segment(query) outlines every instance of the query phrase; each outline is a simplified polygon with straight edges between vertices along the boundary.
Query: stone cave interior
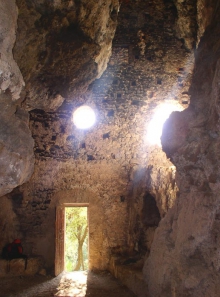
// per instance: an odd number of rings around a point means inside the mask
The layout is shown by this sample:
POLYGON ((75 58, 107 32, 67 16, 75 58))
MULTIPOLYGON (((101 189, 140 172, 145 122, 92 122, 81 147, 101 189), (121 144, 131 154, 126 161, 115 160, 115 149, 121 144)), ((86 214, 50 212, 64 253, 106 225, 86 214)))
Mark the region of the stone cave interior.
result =
POLYGON ((28 255, 28 266, 24 272, 22 261, 14 261, 8 273, 6 260, 0 258, 0 280, 9 276, 36 274, 58 276, 64 269, 64 211, 67 206, 88 206, 89 271, 108 271, 139 297, 220 297, 220 171, 220 127, 218 113, 220 109, 220 0, 33 0, 0 0, 0 226, 1 232, 0 249, 17 238, 21 239, 25 254, 28 255), (78 112, 85 108, 85 118, 78 112))

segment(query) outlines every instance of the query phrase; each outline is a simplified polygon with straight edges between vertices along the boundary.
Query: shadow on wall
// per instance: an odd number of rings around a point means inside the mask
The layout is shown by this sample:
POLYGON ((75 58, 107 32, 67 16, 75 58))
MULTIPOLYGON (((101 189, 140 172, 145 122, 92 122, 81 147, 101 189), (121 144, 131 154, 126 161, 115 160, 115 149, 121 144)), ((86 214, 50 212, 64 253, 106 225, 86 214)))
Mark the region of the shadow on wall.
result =
POLYGON ((142 217, 142 221, 144 226, 147 227, 151 227, 158 226, 159 223, 161 219, 158 207, 157 207, 155 199, 150 193, 146 193, 143 198, 143 202, 142 217))
POLYGON ((148 256, 150 251, 154 236, 155 231, 157 228, 161 219, 160 213, 158 208, 156 202, 155 198, 148 192, 143 196, 142 204, 141 202, 140 212, 135 215, 135 222, 133 226, 132 233, 132 237, 134 241, 134 246, 132 250, 127 250, 119 246, 112 248, 112 254, 118 257, 118 262, 124 265, 135 263, 148 256))
POLYGON ((156 203, 155 199, 150 193, 146 192, 143 198, 143 205, 142 210, 140 215, 140 219, 139 236, 137 247, 137 251, 141 255, 145 257, 149 254, 153 240, 155 231, 158 226, 161 219, 160 213, 156 203))

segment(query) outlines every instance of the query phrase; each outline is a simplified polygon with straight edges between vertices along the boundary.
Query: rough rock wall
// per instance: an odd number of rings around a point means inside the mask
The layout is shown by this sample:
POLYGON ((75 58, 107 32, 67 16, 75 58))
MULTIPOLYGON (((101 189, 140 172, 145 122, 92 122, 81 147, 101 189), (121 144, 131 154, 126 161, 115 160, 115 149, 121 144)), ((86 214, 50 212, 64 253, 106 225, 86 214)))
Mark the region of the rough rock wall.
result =
POLYGON ((54 221, 55 207, 61 202, 89 202, 91 211, 90 216, 90 243, 91 267, 102 269, 107 268, 111 253, 116 252, 121 254, 137 250, 140 254, 149 251, 158 219, 163 217, 174 202, 177 189, 172 165, 160 148, 148 144, 145 140, 146 128, 153 116, 155 107, 166 100, 177 102, 187 107, 190 99, 188 93, 193 61, 192 56, 185 49, 182 42, 175 35, 174 26, 177 16, 173 1, 155 0, 150 2, 139 2, 122 3, 119 16, 119 25, 114 39, 112 55, 107 69, 100 78, 91 84, 87 92, 74 98, 74 102, 65 104, 55 112, 31 111, 30 126, 35 142, 35 151, 36 163, 34 175, 29 182, 9 195, 12 205, 16 204, 14 211, 20 221, 24 244, 28 252, 44 255, 47 267, 52 269, 54 260, 54 246, 47 243, 54 240, 54 221), (97 124, 90 130, 81 132, 74 127, 71 121, 72 111, 84 103, 91 105, 95 110, 97 117, 97 124), (154 216, 150 220, 145 216, 154 208, 154 216))
POLYGON ((116 22, 119 5, 118 1, 105 1, 101 2, 91 1, 41 1, 17 1, 18 10, 14 1, 1 1, 0 6, 0 32, 1 36, 0 45, 0 115, 1 119, 0 138, 0 196, 4 195, 29 179, 33 171, 34 161, 33 147, 34 143, 28 126, 29 121, 27 109, 40 108, 50 110, 54 110, 64 102, 64 97, 73 100, 75 96, 83 92, 94 79, 101 75, 105 69, 111 53, 111 45, 116 26, 116 22), (17 43, 14 48, 15 38, 17 43))
POLYGON ((55 232, 55 208, 64 203, 89 203, 90 268, 106 269, 109 259, 109 253, 110 249, 126 247, 127 203, 127 198, 120 199, 126 192, 128 169, 125 165, 125 160, 112 159, 111 154, 107 155, 110 150, 110 140, 104 137, 102 129, 97 133, 96 129, 86 132, 77 131, 70 119, 72 114, 68 111, 54 114, 48 114, 38 111, 32 112, 31 123, 36 143, 36 162, 35 171, 30 181, 25 185, 14 191, 8 196, 12 204, 16 204, 14 211, 19 219, 25 248, 28 254, 39 254, 44 256, 46 260, 46 267, 52 270, 54 263, 54 245, 50 242, 54 242, 55 232), (96 153, 94 146, 96 144, 96 153))
POLYGON ((175 29, 177 37, 183 40, 185 47, 189 50, 191 50, 197 46, 206 28, 210 23, 212 14, 215 9, 215 0, 188 0, 184 1, 180 0, 174 0, 177 11, 178 16, 176 20, 175 29))
POLYGON ((23 86, 24 86, 24 82, 22 76, 18 67, 13 57, 12 50, 15 42, 17 25, 17 9, 15 1, 11 0, 6 2, 1 1, 0 6, 1 4, 1 19, 0 23, 1 35, 1 44, 0 42, 1 50, 1 61, 0 59, 1 73, 0 71, 1 78, 0 85, 1 93, 5 92, 8 88, 11 93, 13 100, 18 99, 23 86))
POLYGON ((11 201, 8 197, 4 196, 1 199, 0 218, 1 241, 0 246, 1 252, 3 247, 4 247, 6 243, 12 242, 12 240, 16 238, 20 238, 22 236, 22 232, 20 230, 20 226, 21 228, 20 222, 15 212, 14 213, 13 205, 11 201))
POLYGON ((176 33, 178 38, 182 38, 187 49, 191 50, 191 49, 195 47, 197 36, 197 31, 198 27, 197 20, 197 0, 188 0, 184 1, 180 0, 174 0, 178 15, 178 17, 176 23, 176 33))
POLYGON ((140 253, 140 256, 147 256, 150 251, 155 231, 160 221, 166 214, 169 209, 174 205, 178 192, 178 188, 176 184, 175 167, 166 157, 159 147, 153 147, 148 151, 148 159, 145 166, 142 167, 137 165, 133 167, 130 173, 129 192, 128 196, 129 198, 129 207, 128 244, 128 251, 132 254, 133 251, 140 253))
MULTIPOLYGON (((196 55, 195 69, 190 90, 191 98, 191 103, 189 108, 183 112, 173 114, 167 122, 162 136, 163 149, 177 167, 178 176, 177 181, 180 193, 173 208, 166 215, 156 232, 149 259, 145 263, 144 272, 149 288, 149 296, 211 296, 216 297, 220 295, 219 274, 219 255, 220 251, 219 222, 219 115, 219 98, 220 44, 218 38, 220 31, 219 18, 220 14, 219 1, 215 1, 212 20, 200 42, 196 55)), ((209 17, 210 11, 207 11, 209 17)))
MULTIPOLYGON (((135 247, 142 254, 149 251, 155 228, 158 224, 159 211, 156 205, 156 200, 162 217, 170 206, 172 200, 166 185, 170 181, 175 183, 175 179, 168 174, 170 162, 166 159, 159 148, 154 152, 154 156, 159 158, 163 155, 164 161, 157 165, 149 157, 145 152, 144 142, 141 133, 137 133, 140 128, 140 118, 134 120, 128 133, 127 128, 127 120, 114 117, 116 124, 112 126, 109 121, 109 116, 90 131, 80 131, 72 123, 71 104, 66 104, 56 113, 46 113, 36 109, 31 114, 31 128, 35 142, 35 171, 30 181, 7 196, 13 206, 13 213, 18 219, 20 223, 19 228, 26 252, 30 255, 35 254, 43 255, 46 260, 46 267, 52 271, 54 262, 54 246, 49 243, 54 242, 55 230, 55 208, 64 203, 89 203, 90 261, 90 268, 107 269, 111 253, 125 254, 134 251, 135 247), (152 197, 157 221, 152 223, 145 212, 153 210, 147 201, 147 194, 150 190, 150 183, 156 198, 152 197), (160 177, 164 171, 163 179, 159 183, 152 173, 157 171, 160 167, 160 177), (151 169, 147 175, 148 165, 151 169), (155 169, 151 170, 154 164, 155 169)), ((104 118, 106 109, 99 110, 99 116, 104 118)), ((142 128, 144 132, 145 122, 143 117, 142 128)))
POLYGON ((16 59, 26 82, 25 106, 29 110, 36 108, 47 110, 55 110, 63 103, 64 99, 74 100, 74 97, 84 92, 92 81, 101 75, 106 68, 111 52, 112 40, 115 32, 119 7, 118 0, 94 1, 35 1, 17 0, 19 11, 17 39, 14 51, 16 59))
POLYGON ((28 113, 20 109, 17 102, 24 84, 23 78, 17 65, 13 57, 12 50, 14 45, 17 25, 17 9, 14 1, 0 1, 0 33, 1 37, 0 42, 0 116, 1 120, 0 133, 0 196, 1 196, 11 191, 17 186, 27 181, 30 177, 33 171, 34 158, 33 149, 34 143, 28 125, 29 118, 28 113))
MULTIPOLYGON (((173 165, 166 157, 159 147, 152 145, 144 140, 146 133, 146 128, 153 116, 155 107, 163 102, 170 101, 178 102, 187 108, 190 100, 188 91, 193 63, 193 57, 185 49, 181 40, 176 38, 175 24, 178 17, 173 1, 153 1, 146 3, 138 1, 134 4, 129 0, 127 4, 122 5, 118 20, 118 26, 113 44, 113 55, 109 63, 108 71, 100 78, 102 85, 94 84, 93 91, 98 99, 104 103, 107 110, 116 117, 120 113, 120 117, 127 118, 126 126, 133 136, 132 126, 136 126, 136 132, 141 138, 138 146, 145 149, 144 161, 131 160, 132 167, 130 173, 128 188, 129 206, 128 246, 130 251, 137 250, 142 253, 150 249, 155 227, 146 224, 143 212, 145 199, 150 193, 154 198, 162 218, 175 201, 177 190, 173 165)), ((138 156, 138 151, 134 151, 134 155, 138 156)))
POLYGON ((199 43, 200 39, 204 32, 206 28, 207 28, 211 21, 213 13, 216 8, 215 9, 216 4, 215 0, 198 0, 197 3, 197 24, 198 28, 197 39, 197 44, 199 43))

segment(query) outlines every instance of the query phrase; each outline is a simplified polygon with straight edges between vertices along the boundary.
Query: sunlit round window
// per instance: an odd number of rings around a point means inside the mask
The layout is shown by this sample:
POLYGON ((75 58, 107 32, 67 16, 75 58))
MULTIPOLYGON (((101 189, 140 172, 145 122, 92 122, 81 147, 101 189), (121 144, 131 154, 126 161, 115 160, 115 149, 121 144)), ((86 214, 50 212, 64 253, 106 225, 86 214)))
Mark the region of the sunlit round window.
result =
POLYGON ((163 125, 165 121, 169 118, 170 114, 174 111, 182 111, 183 107, 179 104, 169 102, 171 103, 164 103, 158 106, 155 110, 155 111, 154 115, 147 128, 146 140, 151 144, 161 146, 161 140, 160 140, 162 133, 163 125))
POLYGON ((94 110, 91 107, 87 106, 82 106, 80 107, 74 111, 73 116, 73 122, 76 126, 77 128, 82 129, 87 129, 91 127, 95 124, 96 118, 94 110))

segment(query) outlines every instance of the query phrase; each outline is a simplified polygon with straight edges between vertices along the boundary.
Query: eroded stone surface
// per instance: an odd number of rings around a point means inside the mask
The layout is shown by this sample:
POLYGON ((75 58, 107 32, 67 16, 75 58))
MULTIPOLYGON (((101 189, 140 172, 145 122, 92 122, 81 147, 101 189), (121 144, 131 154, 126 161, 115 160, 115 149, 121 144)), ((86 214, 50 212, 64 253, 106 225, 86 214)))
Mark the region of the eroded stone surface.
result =
POLYGON ((25 270, 25 260, 21 258, 19 259, 14 259, 9 261, 2 259, 0 259, 0 277, 6 277, 19 276, 17 275, 23 276, 30 275, 34 275, 39 273, 43 266, 43 259, 40 257, 29 257, 27 260, 27 266, 25 270))
POLYGON ((1 1, 0 6, 1 15, 0 24, 0 33, 1 37, 0 44, 0 94, 4 92, 8 89, 11 92, 13 100, 18 100, 21 91, 24 84, 23 78, 19 69, 13 57, 12 51, 16 37, 17 21, 17 8, 14 0, 10 0, 8 1, 1 1))
POLYGON ((5 95, 1 95, 1 99, 3 98, 7 99, 0 102, 0 106, 3 106, 0 113, 1 115, 0 138, 0 184, 0 195, 2 196, 7 193, 11 192, 14 188, 23 183, 27 181, 30 177, 33 171, 34 163, 34 157, 33 150, 34 142, 31 136, 31 133, 28 126, 29 117, 28 113, 21 109, 17 108, 11 103, 10 105, 10 97, 5 95))
POLYGON ((12 50, 15 40, 15 33, 17 36, 16 45, 13 52, 24 77, 26 85, 25 91, 22 95, 22 99, 26 98, 21 107, 27 109, 38 108, 54 110, 63 103, 64 97, 68 97, 72 100, 77 95, 83 92, 94 79, 102 74, 106 67, 111 51, 111 45, 116 26, 116 22, 119 5, 118 1, 107 1, 103 3, 91 2, 80 3, 71 1, 63 3, 55 1, 51 3, 44 1, 36 1, 31 3, 27 1, 17 1, 18 11, 14 1, 1 2, 1 17, 0 30, 2 38, 0 44, 0 71, 1 109, 0 113, 2 124, 0 134, 1 153, 0 157, 1 163, 1 186, 0 195, 2 196, 29 179, 33 171, 34 158, 33 153, 33 142, 28 126, 28 115, 19 107, 21 102, 15 104, 11 102, 19 99, 24 83, 21 73, 13 57, 12 50), (19 10, 18 27, 17 31, 17 18, 19 10))
POLYGON ((0 196, 1 196, 11 191, 17 186, 27 181, 30 177, 33 171, 34 160, 33 147, 34 143, 30 131, 28 127, 29 117, 28 113, 22 110, 17 106, 17 102, 24 83, 23 78, 12 54, 12 49, 14 45, 17 25, 17 9, 14 1, 1 1, 0 6, 1 19, 0 24, 0 32, 1 36, 0 47, 0 116, 1 120, 0 131, 0 196))
POLYGON ((175 3, 177 11, 178 16, 176 24, 176 33, 178 37, 178 38, 182 38, 186 47, 187 48, 191 50, 195 45, 195 41, 197 37, 197 22, 196 18, 197 14, 197 1, 193 0, 181 1, 183 0, 175 0, 175 3))
MULTIPOLYGON (((7 196, 12 207, 6 207, 14 217, 28 253, 42 254, 46 261, 46 268, 52 272, 54 263, 54 251, 55 221, 55 208, 62 203, 90 203, 90 268, 106 269, 112 254, 147 256, 144 270, 150 296, 218 296, 219 243, 218 226, 219 215, 218 206, 219 175, 218 150, 219 43, 217 38, 219 34, 217 1, 209 4, 203 1, 197 1, 198 16, 196 13, 196 2, 175 1, 176 9, 172 1, 122 1, 118 29, 115 36, 112 56, 106 71, 95 83, 89 84, 104 70, 107 60, 105 54, 109 53, 110 38, 115 28, 118 3, 106 2, 103 9, 92 2, 86 2, 81 6, 73 1, 65 2, 55 1, 48 4, 44 1, 27 2, 20 0, 19 37, 14 51, 27 84, 25 108, 32 109, 37 107, 47 110, 55 110, 62 102, 64 97, 68 97, 68 103, 55 112, 32 111, 30 124, 35 142, 36 170, 30 181, 7 196), (177 177, 175 177, 175 169, 159 147, 145 145, 144 134, 158 104, 171 99, 189 108, 181 113, 174 113, 164 127, 163 146, 165 153, 177 167, 177 177), (84 132, 77 130, 71 122, 71 112, 84 102, 94 107, 98 120, 94 128, 84 132), (202 38, 196 57, 196 65, 192 87, 189 93, 193 63, 193 54, 188 52, 202 35, 211 18, 213 11, 217 12, 212 24, 202 38), (101 29, 107 27, 104 16, 107 11, 111 30, 101 29), (83 23, 77 25, 76 8, 83 23), (100 14, 101 28, 93 10, 100 14), (76 59, 70 66, 73 52, 76 59), (76 95, 71 103, 70 93, 76 95), (197 31, 195 18, 200 22, 197 31), (180 191, 178 197, 176 180, 180 191), (102 35, 107 30, 108 35, 102 35)), ((13 220, 3 220, 2 227, 6 222, 13 227, 13 220)), ((15 111, 14 105, 7 113, 12 116, 15 111)))
POLYGON ((150 146, 146 139, 146 128, 154 114, 154 108, 167 99, 188 107, 189 101, 188 91, 193 63, 193 58, 182 46, 182 42, 176 39, 174 27, 176 15, 173 15, 174 4, 165 5, 161 0, 152 3, 122 4, 119 16, 119 24, 113 44, 113 53, 107 69, 101 77, 92 84, 83 96, 75 97, 73 102, 65 104, 55 112, 45 112, 37 109, 31 112, 30 125, 35 141, 36 168, 30 182, 18 189, 8 196, 20 221, 20 226, 24 233, 26 247, 30 254, 34 253, 43 255, 46 260, 47 269, 53 269, 54 261, 54 246, 49 243, 53 241, 55 232, 54 223, 56 206, 65 202, 89 203, 90 214, 90 262, 91 268, 107 269, 111 253, 126 254, 138 253, 141 258, 150 250, 156 228, 176 199, 175 169, 158 146, 150 146), (87 131, 79 131, 71 121, 73 111, 84 102, 94 108, 97 118, 95 126, 87 131), (168 19, 164 31, 164 18, 168 19), (146 215, 152 213, 151 219, 146 215), (17 204, 17 197, 21 197, 17 204))
POLYGON ((200 40, 200 39, 208 25, 210 25, 211 19, 212 21, 213 12, 215 9, 216 4, 215 0, 210 1, 206 0, 200 0, 198 1, 197 2, 197 25, 198 23, 197 44, 200 40))
POLYGON ((210 24, 212 15, 216 5, 214 0, 209 1, 209 0, 188 1, 174 0, 177 11, 177 17, 175 29, 176 29, 176 34, 178 38, 182 39, 186 48, 190 50, 194 48, 199 43, 200 39, 208 25, 210 24))
POLYGON ((220 294, 219 277, 219 234, 217 230, 219 226, 219 161, 218 157, 219 129, 219 110, 218 106, 219 86, 219 63, 220 45, 215 36, 219 34, 220 29, 218 19, 220 13, 218 5, 211 23, 201 40, 199 48, 196 54, 196 64, 191 89, 191 106, 182 113, 172 115, 166 124, 169 128, 169 132, 164 131, 163 138, 163 148, 177 167, 178 177, 177 182, 180 190, 180 194, 173 208, 169 212, 156 232, 149 259, 146 262, 144 270, 149 286, 150 296, 169 296, 174 293, 178 296, 211 296, 216 297, 220 294), (156 269, 157 263, 161 265, 164 269, 156 269), (170 143, 165 139, 168 135, 170 143))
POLYGON ((111 52, 112 40, 115 32, 117 16, 119 8, 119 4, 117 0, 109 0, 101 2, 93 1, 68 1, 64 2, 56 1, 36 1, 32 2, 23 0, 19 0, 17 3, 19 10, 17 39, 14 51, 16 59, 24 77, 26 84, 25 106, 29 109, 39 108, 46 110, 56 110, 63 102, 65 97, 71 101, 84 92, 92 81, 101 75, 106 68, 111 52))

